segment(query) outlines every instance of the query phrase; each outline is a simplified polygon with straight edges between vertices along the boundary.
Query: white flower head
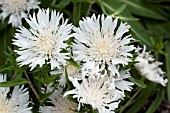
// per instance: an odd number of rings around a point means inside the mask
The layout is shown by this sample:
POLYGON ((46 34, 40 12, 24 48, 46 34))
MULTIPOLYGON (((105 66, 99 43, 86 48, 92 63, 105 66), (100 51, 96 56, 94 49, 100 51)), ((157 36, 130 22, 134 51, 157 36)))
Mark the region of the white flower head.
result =
POLYGON ((45 10, 40 8, 37 14, 33 13, 33 17, 29 16, 29 19, 26 19, 27 23, 29 24, 30 28, 29 30, 24 27, 19 27, 21 28, 17 31, 20 33, 16 33, 15 36, 16 39, 13 39, 13 44, 19 47, 19 50, 15 50, 19 56, 16 60, 20 65, 21 66, 25 65, 29 65, 31 68, 31 70, 35 68, 38 64, 41 68, 46 62, 50 64, 51 64, 51 69, 52 71, 56 67, 60 69, 60 65, 66 65, 66 59, 68 59, 69 52, 61 52, 62 49, 66 49, 69 51, 67 48, 69 46, 64 41, 69 39, 71 36, 70 34, 72 29, 72 25, 71 24, 67 24, 67 20, 65 21, 64 22, 63 15, 64 14, 56 13, 56 11, 52 11, 50 15, 49 9, 45 10))
POLYGON ((149 80, 153 82, 155 82, 161 84, 161 85, 166 86, 166 83, 169 81, 166 79, 164 79, 165 75, 165 71, 164 73, 159 66, 159 65, 163 65, 161 64, 163 63, 156 61, 155 60, 151 54, 150 52, 146 52, 146 47, 145 44, 142 52, 139 52, 140 49, 135 50, 138 52, 138 55, 139 53, 138 57, 136 57, 135 61, 139 62, 135 64, 135 66, 142 76, 146 77, 149 80))
POLYGON ((85 68, 91 69, 97 72, 104 68, 106 63, 109 67, 107 68, 114 74, 118 74, 118 71, 116 66, 122 64, 122 65, 126 65, 131 61, 130 57, 132 57, 131 51, 135 48, 133 45, 127 45, 129 44, 131 40, 135 40, 130 36, 132 35, 123 35, 129 31, 130 26, 125 23, 121 22, 119 26, 118 25, 118 18, 117 18, 113 21, 112 17, 110 16, 104 17, 104 15, 99 15, 97 18, 94 14, 91 18, 89 17, 84 18, 82 19, 84 20, 79 22, 79 28, 74 28, 73 30, 75 31, 74 35, 75 39, 76 39, 74 44, 73 45, 73 55, 75 56, 75 60, 81 62, 81 61, 85 62, 84 67, 85 68), (99 64, 100 66, 101 68, 99 68, 99 64))
MULTIPOLYGON (((25 91, 28 89, 24 89, 24 86, 21 86, 19 89, 19 86, 15 86, 13 90, 12 95, 8 98, 7 96, 9 92, 9 88, 8 87, 4 88, 0 87, 0 113, 31 113, 31 107, 28 107, 29 101, 28 103, 29 97, 28 91, 25 91)), ((6 80, 6 75, 4 75, 0 74, 0 82, 5 82, 6 80)))
POLYGON ((38 4, 41 4, 36 0, 0 0, 0 10, 2 10, 2 13, 0 13, 0 19, 4 20, 6 18, 9 16, 9 20, 8 22, 9 24, 12 23, 12 26, 17 27, 22 24, 21 20, 23 19, 21 18, 26 18, 28 14, 31 9, 35 9, 38 8, 38 4))
POLYGON ((82 79, 82 81, 78 80, 79 79, 72 81, 75 88, 75 89, 68 91, 64 94, 64 96, 71 95, 69 94, 73 95, 73 98, 77 98, 79 102, 78 110, 79 108, 80 110, 80 105, 83 104, 90 104, 94 109, 98 109, 99 113, 114 113, 114 110, 117 108, 120 101, 118 100, 121 99, 123 96, 124 98, 124 93, 116 89, 115 89, 114 85, 113 88, 109 82, 111 80, 109 80, 104 77, 94 77, 90 76, 82 79))
POLYGON ((55 106, 44 106, 40 108, 40 111, 43 113, 75 113, 74 110, 76 110, 77 106, 77 104, 72 102, 65 97, 63 97, 62 93, 62 89, 57 89, 59 90, 55 90, 53 94, 49 97, 51 101, 50 102, 55 106))

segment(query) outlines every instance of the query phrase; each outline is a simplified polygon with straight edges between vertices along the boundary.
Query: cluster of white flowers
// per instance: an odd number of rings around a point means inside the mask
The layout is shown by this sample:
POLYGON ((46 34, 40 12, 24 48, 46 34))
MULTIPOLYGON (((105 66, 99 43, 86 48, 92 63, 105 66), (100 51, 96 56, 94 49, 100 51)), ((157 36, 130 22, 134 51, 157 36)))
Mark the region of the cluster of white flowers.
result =
POLYGON ((118 26, 118 17, 113 21, 111 16, 104 17, 104 15, 94 16, 90 17, 82 18, 84 19, 78 23, 80 27, 76 28, 75 26, 73 29, 74 31, 73 36, 75 37, 75 41, 73 44, 73 58, 78 62, 80 62, 81 68, 78 72, 82 73, 75 73, 73 77, 69 77, 73 84, 75 89, 69 91, 65 93, 65 96, 72 94, 73 98, 77 98, 79 105, 79 110, 81 105, 82 104, 90 104, 93 108, 98 110, 99 113, 114 113, 114 111, 118 106, 120 101, 125 95, 124 90, 131 91, 133 83, 132 83, 123 79, 130 77, 129 70, 122 71, 118 68, 123 65, 124 66, 128 64, 133 56, 130 52, 136 48, 132 45, 129 45, 130 41, 134 39, 129 35, 124 34, 129 31, 130 26, 122 22, 118 26))
POLYGON ((137 53, 138 51, 138 57, 136 57, 136 61, 139 62, 135 64, 135 66, 137 69, 141 74, 141 75, 145 77, 149 80, 160 84, 164 86, 166 86, 166 84, 168 81, 169 80, 165 79, 165 72, 162 71, 160 67, 159 69, 159 65, 162 65, 162 62, 156 61, 155 60, 151 54, 150 52, 146 52, 146 47, 145 45, 142 51, 143 52, 140 52, 141 48, 137 48, 136 51, 137 53))
MULTIPOLYGON (((12 92, 12 95, 8 95, 8 94, 10 90, 10 88, 8 87, 2 88, 4 87, 0 87, 0 113, 31 113, 31 109, 33 108, 29 107, 28 106, 29 102, 28 99, 29 101, 29 96, 28 92, 26 88, 24 90, 24 86, 18 87, 20 86, 15 86, 12 92)), ((0 82, 6 82, 7 77, 5 76, 7 75, 0 74, 0 82)))
MULTIPOLYGON (((115 19, 111 16, 100 15, 96 16, 94 14, 90 17, 83 18, 79 23, 79 27, 75 27, 71 24, 68 24, 68 20, 64 20, 63 15, 54 11, 39 9, 37 15, 35 12, 32 17, 31 15, 25 19, 30 27, 29 30, 23 26, 20 26, 15 34, 15 38, 13 40, 13 45, 17 45, 18 49, 14 51, 20 56, 16 60, 20 66, 29 65, 31 71, 38 66, 42 68, 44 64, 49 64, 51 67, 51 75, 57 74, 61 74, 59 81, 59 86, 66 87, 66 75, 75 88, 68 90, 63 96, 61 89, 57 90, 49 97, 50 101, 53 105, 49 106, 43 106, 40 108, 40 112, 45 113, 54 113, 58 112, 63 113, 74 113, 74 110, 80 110, 83 105, 86 104, 91 105, 92 109, 97 109, 99 113, 114 113, 114 109, 118 108, 120 102, 125 96, 125 91, 131 91, 134 84, 126 79, 131 77, 129 70, 125 67, 132 61, 133 56, 132 52, 138 53, 139 55, 136 59, 137 63, 135 65, 142 75, 150 80, 162 84, 164 87, 168 81, 163 79, 164 73, 158 66, 162 63, 156 62, 150 54, 144 50, 140 53, 130 42, 134 40, 128 33, 130 26, 123 22, 119 22, 118 17, 115 19), (79 64, 79 68, 75 67, 66 61, 72 57, 79 64), (79 104, 76 104, 67 99, 67 97, 62 97, 70 95, 74 98, 76 98, 79 104), (75 39, 70 46, 65 42, 72 37, 75 39)), ((2 113, 29 113, 31 108, 27 107, 28 103, 28 92, 22 87, 15 87, 10 99, 7 98, 7 93, 9 92, 9 88, 0 88, 0 111, 6 111, 2 113)), ((1 0, 0 5, 2 12, 0 16, 3 19, 10 15, 9 23, 15 26, 21 25, 21 19, 27 17, 27 13, 32 9, 38 8, 39 1, 33 0, 24 0, 21 5, 19 0, 1 0), (15 7, 11 7, 14 3, 15 7)), ((6 80, 5 76, 0 75, 0 83, 6 80)), ((49 92, 53 90, 48 88, 49 92)))

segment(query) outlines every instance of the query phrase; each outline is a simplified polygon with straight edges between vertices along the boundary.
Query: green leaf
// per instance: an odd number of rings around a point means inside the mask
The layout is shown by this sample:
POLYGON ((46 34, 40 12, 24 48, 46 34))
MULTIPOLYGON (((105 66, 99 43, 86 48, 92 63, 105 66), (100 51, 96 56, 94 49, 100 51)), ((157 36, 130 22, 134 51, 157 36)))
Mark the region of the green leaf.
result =
MULTIPOLYGON (((167 74, 166 74, 168 79, 169 80, 167 81, 170 81, 170 43, 169 41, 166 46, 166 50, 167 54, 166 59, 166 66, 167 74)), ((168 100, 170 103, 170 82, 169 82, 168 82, 167 85, 167 92, 168 100)))
POLYGON ((142 88, 146 88, 146 85, 141 81, 132 77, 127 78, 132 82, 138 86, 142 88))
POLYGON ((128 4, 124 4, 122 5, 117 9, 116 10, 114 13, 114 14, 111 15, 114 17, 115 17, 115 16, 120 14, 126 9, 127 5, 128 4))
POLYGON ((138 113, 139 110, 144 106, 148 99, 150 94, 151 94, 151 90, 147 88, 145 89, 140 93, 138 97, 135 98, 134 103, 131 107, 130 105, 130 107, 127 111, 126 109, 126 113, 138 113))
POLYGON ((73 61, 75 60, 71 58, 67 60, 68 62, 77 68, 81 67, 79 65, 76 61, 73 61))
POLYGON ((161 103, 164 98, 165 94, 165 90, 163 89, 161 89, 158 93, 157 91, 157 95, 156 98, 149 107, 146 112, 147 113, 154 113, 161 103))
POLYGON ((62 0, 60 3, 52 7, 60 8, 58 9, 63 9, 68 5, 69 5, 70 2, 72 2, 72 0, 62 0))
POLYGON ((43 102, 50 96, 54 93, 55 89, 54 89, 50 92, 49 92, 41 97, 40 102, 43 102))
POLYGON ((80 2, 89 3, 93 4, 95 1, 96 0, 74 0, 74 2, 80 2))
POLYGON ((72 21, 75 26, 78 26, 81 15, 81 3, 77 2, 73 3, 73 10, 72 17, 72 21))
POLYGON ((158 6, 154 6, 153 4, 149 4, 148 6, 148 3, 142 2, 140 1, 142 0, 132 0, 134 1, 126 0, 117 0, 123 3, 121 4, 127 4, 128 6, 128 10, 129 10, 133 13, 137 15, 143 16, 155 19, 166 20, 167 20, 164 16, 158 13, 158 9, 161 10, 158 6))
POLYGON ((151 42, 149 34, 148 34, 142 25, 138 22, 133 21, 132 23, 132 21, 128 21, 128 25, 129 23, 131 25, 131 29, 135 34, 136 35, 135 38, 141 41, 139 43, 143 45, 144 44, 148 47, 146 48, 151 48, 151 44, 149 43, 151 42))
POLYGON ((23 79, 18 79, 10 81, 2 82, 0 82, 0 87, 11 87, 19 85, 22 85, 28 83, 28 81, 26 79, 22 78, 23 79))
POLYGON ((8 22, 7 19, 5 20, 1 23, 1 20, 0 23, 0 31, 4 29, 8 26, 8 22))
POLYGON ((166 22, 162 22, 153 20, 146 19, 145 22, 146 25, 148 29, 152 35, 161 36, 166 37, 164 38, 169 38, 170 40, 170 31, 169 33, 170 29, 170 26, 169 28, 170 24, 170 21, 166 22))
POLYGON ((61 74, 51 75, 51 76, 47 74, 49 73, 43 73, 45 74, 40 74, 34 77, 37 79, 37 80, 44 84, 50 84, 48 83, 52 82, 58 78, 59 78, 61 74))

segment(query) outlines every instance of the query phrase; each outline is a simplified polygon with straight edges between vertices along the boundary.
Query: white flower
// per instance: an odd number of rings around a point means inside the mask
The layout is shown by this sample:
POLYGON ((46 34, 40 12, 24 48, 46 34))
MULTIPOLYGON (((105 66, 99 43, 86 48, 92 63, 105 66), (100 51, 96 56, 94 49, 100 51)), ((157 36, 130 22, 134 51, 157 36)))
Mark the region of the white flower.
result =
POLYGON ((90 104, 94 109, 98 109, 99 113, 114 113, 114 110, 118 107, 119 101, 123 96, 124 98, 124 93, 118 90, 108 82, 111 81, 105 78, 107 77, 95 77, 95 78, 91 76, 87 77, 87 76, 81 80, 76 80, 72 81, 75 88, 75 89, 68 91, 63 95, 66 96, 72 94, 73 94, 73 98, 77 98, 79 102, 78 110, 79 108, 80 110, 80 104, 90 104))
MULTIPOLYGON (((0 113, 31 113, 31 107, 28 107, 29 101, 28 103, 29 97, 28 91, 25 91, 28 89, 24 89, 24 86, 21 86, 19 89, 19 86, 15 86, 13 90, 12 95, 11 94, 9 98, 8 99, 7 94, 8 94, 10 89, 7 87, 4 88, 0 87, 0 113)), ((6 75, 4 75, 0 74, 0 82, 5 82, 6 80, 6 75)))
POLYGON ((108 69, 114 74, 118 74, 118 70, 116 66, 122 64, 122 65, 126 65, 131 61, 130 57, 132 57, 132 53, 128 53, 136 48, 132 45, 127 45, 129 44, 131 40, 135 40, 130 36, 132 35, 124 35, 125 33, 129 31, 130 26, 125 23, 121 22, 119 26, 117 27, 118 22, 118 18, 117 18, 113 21, 111 16, 107 16, 105 19, 104 15, 103 15, 96 17, 94 14, 91 18, 89 17, 84 18, 82 19, 84 20, 79 22, 80 27, 78 28, 74 28, 75 33, 73 34, 75 38, 75 43, 73 43, 73 54, 75 58, 76 61, 81 61, 85 62, 84 67, 85 68, 93 70, 95 72, 101 71, 104 68, 106 63, 108 65, 108 69))
POLYGON ((141 75, 145 77, 149 80, 153 82, 159 83, 160 84, 164 86, 166 86, 166 83, 169 81, 166 79, 164 79, 165 75, 165 72, 162 71, 160 67, 159 69, 159 65, 163 65, 161 64, 163 63, 156 61, 155 60, 151 54, 150 52, 146 52, 146 46, 144 46, 143 51, 140 53, 139 51, 140 49, 135 50, 139 53, 137 54, 139 54, 137 58, 136 56, 136 61, 139 62, 135 64, 135 66, 137 69, 141 74, 141 75))
POLYGON ((68 46, 64 41, 69 39, 71 37, 70 33, 72 29, 72 25, 71 24, 67 24, 67 19, 65 22, 62 14, 58 13, 56 15, 56 11, 51 11, 51 17, 49 13, 49 9, 45 10, 43 9, 39 9, 39 11, 37 14, 33 14, 33 17, 30 16, 29 19, 26 19, 27 23, 29 24, 31 28, 29 30, 23 27, 22 27, 17 31, 20 33, 16 33, 15 36, 16 39, 13 39, 13 44, 19 47, 19 50, 15 50, 16 53, 20 55, 16 60, 20 65, 21 66, 25 65, 29 65, 32 71, 38 64, 41 68, 46 62, 51 64, 51 69, 52 71, 55 67, 60 68, 60 65, 64 65, 66 64, 66 60, 64 59, 68 59, 69 52, 61 52, 62 49, 66 49, 68 46))
POLYGON ((17 27, 23 23, 21 22, 22 18, 26 18, 28 14, 31 9, 34 9, 38 8, 38 4, 39 4, 41 3, 36 0, 0 0, 0 7, 2 11, 0 14, 0 18, 3 20, 9 16, 9 20, 8 22, 9 24, 12 23, 12 26, 17 27))
POLYGON ((72 110, 76 110, 76 108, 77 104, 70 101, 65 97, 65 99, 61 93, 62 93, 62 90, 60 89, 56 90, 55 90, 53 94, 49 97, 51 101, 50 102, 55 106, 46 106, 40 107, 40 111, 43 113, 76 113, 72 110))

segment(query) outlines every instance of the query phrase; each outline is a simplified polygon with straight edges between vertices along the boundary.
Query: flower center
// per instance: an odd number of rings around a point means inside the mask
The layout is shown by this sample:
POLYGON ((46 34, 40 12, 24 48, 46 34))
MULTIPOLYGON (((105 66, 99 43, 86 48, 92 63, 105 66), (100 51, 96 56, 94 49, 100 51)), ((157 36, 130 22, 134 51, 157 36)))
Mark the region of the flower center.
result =
POLYGON ((53 36, 49 38, 50 37, 44 36, 46 37, 43 36, 38 37, 40 38, 36 38, 38 39, 34 42, 33 47, 34 51, 39 54, 47 56, 47 54, 50 59, 53 55, 54 50, 55 48, 54 47, 56 42, 55 41, 53 36))
POLYGON ((114 39, 114 37, 108 34, 100 34, 97 36, 93 36, 89 38, 91 38, 89 47, 86 51, 87 53, 92 59, 93 60, 100 63, 105 62, 107 63, 111 61, 112 58, 116 58, 118 56, 119 48, 119 41, 114 39))
POLYGON ((68 75, 71 76, 77 72, 75 71, 79 70, 74 66, 69 64, 69 65, 66 66, 67 72, 68 75))
POLYGON ((95 52, 99 52, 97 53, 105 56, 108 54, 109 50, 109 44, 108 46, 107 42, 104 42, 97 44, 96 49, 97 51, 95 52))
POLYGON ((3 4, 2 4, 5 9, 7 9, 8 12, 13 13, 20 13, 21 11, 25 11, 26 9, 26 7, 25 7, 27 4, 28 0, 5 0, 3 4))

